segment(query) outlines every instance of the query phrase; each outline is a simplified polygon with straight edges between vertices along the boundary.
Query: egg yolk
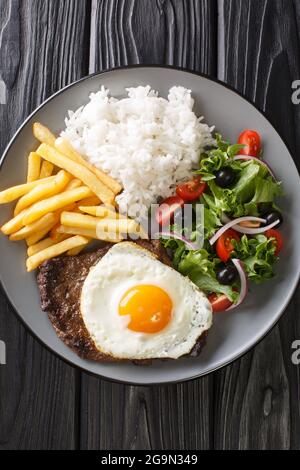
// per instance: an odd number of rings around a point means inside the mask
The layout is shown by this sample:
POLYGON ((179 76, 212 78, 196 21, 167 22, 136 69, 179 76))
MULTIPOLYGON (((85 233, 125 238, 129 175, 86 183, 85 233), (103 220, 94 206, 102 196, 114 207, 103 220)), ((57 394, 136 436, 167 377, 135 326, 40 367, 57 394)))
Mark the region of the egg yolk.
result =
POLYGON ((136 332, 152 333, 156 333, 164 329, 171 319, 173 305, 169 296, 164 290, 157 286, 153 285, 138 285, 129 289, 122 297, 119 304, 119 315, 123 316, 126 315, 130 316, 130 321, 128 325, 129 329, 136 332))

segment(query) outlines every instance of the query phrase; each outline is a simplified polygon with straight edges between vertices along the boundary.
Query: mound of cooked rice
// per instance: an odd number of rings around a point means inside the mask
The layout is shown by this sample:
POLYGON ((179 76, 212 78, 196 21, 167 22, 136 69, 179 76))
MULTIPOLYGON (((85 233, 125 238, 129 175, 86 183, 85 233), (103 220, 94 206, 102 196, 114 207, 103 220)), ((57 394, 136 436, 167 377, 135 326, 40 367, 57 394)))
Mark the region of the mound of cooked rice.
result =
POLYGON ((203 118, 198 118, 193 111, 194 102, 190 91, 180 86, 175 86, 170 89, 167 99, 162 98, 148 86, 127 89, 128 97, 119 100, 109 96, 109 90, 102 87, 100 91, 90 95, 90 102, 74 112, 70 111, 66 123, 66 128, 62 135, 69 139, 75 148, 94 165, 108 173, 122 184, 124 189, 116 198, 120 211, 134 217, 148 209, 152 203, 156 203, 159 197, 165 198, 174 192, 174 187, 180 182, 191 177, 192 170, 197 164, 204 147, 212 143, 211 128, 201 122, 203 118))

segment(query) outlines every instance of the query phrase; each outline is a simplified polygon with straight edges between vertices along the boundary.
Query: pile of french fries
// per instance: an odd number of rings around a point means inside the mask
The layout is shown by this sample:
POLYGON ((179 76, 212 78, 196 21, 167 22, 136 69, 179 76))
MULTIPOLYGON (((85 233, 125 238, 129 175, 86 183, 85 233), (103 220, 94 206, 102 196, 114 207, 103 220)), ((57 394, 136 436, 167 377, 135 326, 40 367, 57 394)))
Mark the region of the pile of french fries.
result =
POLYGON ((37 122, 33 126, 33 134, 40 143, 36 151, 29 154, 28 161, 27 182, 0 192, 0 204, 9 203, 17 200, 14 211, 14 217, 1 227, 2 234, 9 236, 10 241, 26 240, 28 257, 26 261, 27 272, 32 271, 45 261, 62 254, 77 255, 94 239, 115 243, 120 241, 124 238, 124 234, 142 234, 142 229, 135 221, 120 214, 116 211, 115 196, 122 191, 122 186, 115 180, 86 161, 71 145, 67 140, 61 137, 56 138, 48 128, 37 122))

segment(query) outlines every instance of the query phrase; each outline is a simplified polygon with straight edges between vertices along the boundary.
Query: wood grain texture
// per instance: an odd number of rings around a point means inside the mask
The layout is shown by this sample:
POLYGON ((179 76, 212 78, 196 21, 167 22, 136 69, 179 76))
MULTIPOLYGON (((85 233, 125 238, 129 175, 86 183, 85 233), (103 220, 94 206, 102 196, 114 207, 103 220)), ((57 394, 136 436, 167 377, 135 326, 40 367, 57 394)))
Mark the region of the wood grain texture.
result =
MULTIPOLYGON (((0 77, 5 96, 0 107, 0 121, 1 152, 19 125, 37 105, 56 90, 87 73, 89 34, 89 3, 84 0, 67 0, 63 2, 54 2, 50 0, 4 0, 0 4, 0 77)), ((0 338, 7 343, 7 365, 0 367, 0 449, 66 449, 75 448, 77 441, 77 423, 78 413, 76 387, 79 373, 56 358, 31 337, 14 315, 1 289, 0 298, 0 338)))
MULTIPOLYGON (((118 385, 95 379, 83 374, 81 392, 82 398, 81 449, 207 449, 211 447, 211 419, 210 412, 212 404, 210 399, 211 377, 180 385, 153 387, 131 387, 118 385)), ((164 63, 182 66, 212 74, 216 72, 216 3, 210 0, 166 1, 133 0, 103 1, 95 0, 93 2, 92 15, 90 72, 103 70, 110 67, 138 63, 164 63)))
POLYGON ((211 382, 208 378, 178 385, 143 387, 137 387, 114 384, 94 378, 89 377, 83 374, 82 387, 81 449, 153 449, 157 450, 168 449, 180 450, 189 449, 207 449, 211 447, 210 440, 210 432, 211 424, 210 410, 211 382))
POLYGON ((167 64, 185 67, 215 75, 216 71, 216 33, 217 21, 216 0, 209 0, 92 0, 90 72, 128 64, 148 63, 155 64, 167 64))
MULTIPOLYGON (((300 336, 299 321, 299 289, 279 324, 254 350, 232 365, 216 373, 214 378, 215 394, 215 403, 214 418, 215 426, 214 447, 221 449, 279 449, 300 448, 299 429, 300 416, 299 411, 299 369, 291 363, 291 343, 300 336)), ((219 58, 219 78, 232 85, 256 103, 268 116, 287 141, 299 166, 299 143, 300 133, 298 128, 300 108, 293 105, 291 101, 291 82, 300 76, 299 57, 299 5, 294 1, 244 0, 220 0, 219 5, 219 51, 223 51, 223 57, 219 58)))

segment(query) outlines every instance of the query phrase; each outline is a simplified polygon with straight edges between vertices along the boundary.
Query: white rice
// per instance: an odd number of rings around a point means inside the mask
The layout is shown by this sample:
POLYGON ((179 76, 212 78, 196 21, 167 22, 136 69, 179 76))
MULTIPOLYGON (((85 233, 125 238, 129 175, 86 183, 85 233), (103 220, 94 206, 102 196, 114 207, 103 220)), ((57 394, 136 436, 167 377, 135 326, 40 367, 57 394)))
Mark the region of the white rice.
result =
POLYGON ((159 197, 166 198, 174 192, 174 187, 180 182, 191 177, 192 171, 198 164, 201 152, 213 141, 211 133, 213 129, 201 122, 203 118, 198 118, 193 111, 194 100, 191 95, 191 91, 180 86, 175 86, 170 89, 167 99, 162 98, 148 86, 127 89, 128 97, 119 100, 109 96, 109 90, 102 87, 100 92, 90 94, 90 102, 74 112, 69 111, 65 131, 61 134, 70 140, 74 147, 91 163, 109 174, 120 182, 125 190, 116 198, 120 211, 134 217, 148 209, 159 197))

